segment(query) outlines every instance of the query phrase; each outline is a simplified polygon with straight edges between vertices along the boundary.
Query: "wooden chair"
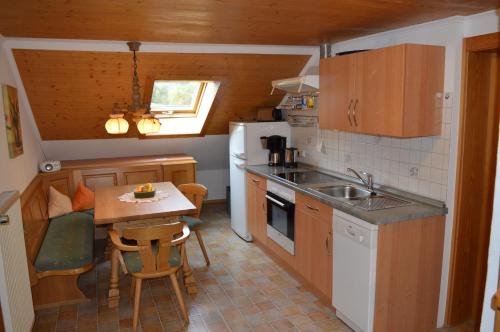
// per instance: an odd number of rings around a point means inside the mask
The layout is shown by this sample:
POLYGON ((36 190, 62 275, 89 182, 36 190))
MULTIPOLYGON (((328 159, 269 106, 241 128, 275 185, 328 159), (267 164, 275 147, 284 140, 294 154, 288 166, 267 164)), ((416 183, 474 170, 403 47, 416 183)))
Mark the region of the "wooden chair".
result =
POLYGON ((207 265, 210 265, 210 261, 201 235, 200 228, 203 222, 200 218, 202 207, 203 201, 206 196, 208 192, 207 188, 203 184, 191 183, 189 184, 182 184, 177 187, 196 207, 196 213, 190 216, 184 216, 180 218, 180 220, 186 222, 191 230, 195 232, 196 236, 205 259, 207 265))
POLYGON ((190 233, 189 227, 183 223, 179 222, 174 223, 135 228, 128 228, 123 230, 123 238, 136 241, 138 245, 127 245, 122 242, 118 232, 115 230, 109 230, 109 236, 113 244, 114 255, 119 254, 123 252, 122 256, 125 267, 132 277, 131 294, 134 298, 133 331, 137 329, 140 302, 142 279, 159 278, 169 275, 185 322, 189 322, 188 316, 182 293, 181 293, 177 279, 177 273, 182 266, 185 253, 184 244, 190 233))

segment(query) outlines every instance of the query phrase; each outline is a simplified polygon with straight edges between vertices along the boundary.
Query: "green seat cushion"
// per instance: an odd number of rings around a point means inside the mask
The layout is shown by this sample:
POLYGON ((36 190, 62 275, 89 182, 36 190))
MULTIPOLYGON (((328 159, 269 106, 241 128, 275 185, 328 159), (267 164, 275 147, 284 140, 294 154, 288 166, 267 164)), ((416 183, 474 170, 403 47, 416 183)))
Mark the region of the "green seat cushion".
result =
MULTIPOLYGON (((143 265, 140 256, 139 252, 135 251, 130 252, 123 252, 122 255, 126 266, 128 271, 134 273, 141 272, 143 265)), ((181 263, 181 259, 179 249, 177 246, 172 246, 170 251, 169 264, 172 267, 178 267, 181 263)), ((153 251, 156 256, 158 249, 157 244, 153 244, 153 251)))
POLYGON ((187 223, 187 224, 190 228, 194 228, 199 226, 204 223, 203 222, 202 220, 197 218, 187 216, 184 216, 180 217, 180 220, 187 223))
POLYGON ((36 271, 41 272, 55 270, 62 270, 79 268, 93 262, 94 234, 94 229, 93 218, 89 213, 74 212, 52 219, 50 222, 44 239, 35 262, 36 271))

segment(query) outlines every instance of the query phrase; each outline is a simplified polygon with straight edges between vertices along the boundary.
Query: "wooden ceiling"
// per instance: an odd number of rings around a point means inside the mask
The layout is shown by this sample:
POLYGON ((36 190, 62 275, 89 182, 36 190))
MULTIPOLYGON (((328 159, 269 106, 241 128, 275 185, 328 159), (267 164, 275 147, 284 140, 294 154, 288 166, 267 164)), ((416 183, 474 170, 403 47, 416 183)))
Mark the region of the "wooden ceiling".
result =
MULTIPOLYGON (((95 139, 117 137, 109 135, 105 132, 104 125, 114 102, 129 102, 131 98, 132 53, 67 51, 12 50, 39 130, 43 140, 95 139)), ((139 75, 144 96, 144 86, 151 86, 151 82, 156 79, 215 80, 221 84, 205 127, 205 134, 224 134, 228 132, 228 120, 253 119, 257 107, 274 106, 279 103, 283 95, 269 95, 271 89, 270 82, 275 79, 290 77, 298 75, 310 56, 303 55, 200 54, 153 53, 138 53, 139 75)), ((138 137, 135 126, 131 126, 129 132, 122 137, 138 137)))
POLYGON ((2 0, 0 4, 0 34, 6 36, 75 39, 156 41, 161 42, 300 45, 316 45, 326 42, 336 41, 456 15, 467 15, 499 7, 499 0, 318 0, 314 1, 292 0, 281 1, 269 0, 139 0, 132 1, 114 0, 90 0, 82 1, 60 0, 37 0, 13 1, 2 0))

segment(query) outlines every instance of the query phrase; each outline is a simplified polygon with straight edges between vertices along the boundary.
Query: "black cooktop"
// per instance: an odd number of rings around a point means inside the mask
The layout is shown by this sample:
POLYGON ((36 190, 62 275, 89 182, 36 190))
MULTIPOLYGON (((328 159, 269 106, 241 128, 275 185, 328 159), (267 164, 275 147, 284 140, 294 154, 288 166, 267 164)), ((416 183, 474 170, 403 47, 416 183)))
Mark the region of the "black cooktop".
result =
POLYGON ((301 172, 289 172, 276 174, 277 177, 281 178, 299 185, 300 184, 311 184, 331 182, 337 180, 336 178, 325 174, 314 171, 303 171, 301 172))

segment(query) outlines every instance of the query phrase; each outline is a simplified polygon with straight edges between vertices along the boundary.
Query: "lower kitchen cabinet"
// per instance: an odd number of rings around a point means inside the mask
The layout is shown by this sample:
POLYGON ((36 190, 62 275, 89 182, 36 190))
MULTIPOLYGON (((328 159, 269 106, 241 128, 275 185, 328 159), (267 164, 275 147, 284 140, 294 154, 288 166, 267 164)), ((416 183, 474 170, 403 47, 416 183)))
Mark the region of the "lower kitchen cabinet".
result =
POLYGON ((253 237, 255 239, 264 245, 267 240, 267 204, 265 194, 266 196, 266 179, 247 173, 247 217, 249 230, 253 237))
POLYGON ((332 209, 329 207, 317 201, 296 193, 295 234, 295 243, 296 267, 299 274, 304 278, 326 298, 331 302, 332 290, 332 209))

